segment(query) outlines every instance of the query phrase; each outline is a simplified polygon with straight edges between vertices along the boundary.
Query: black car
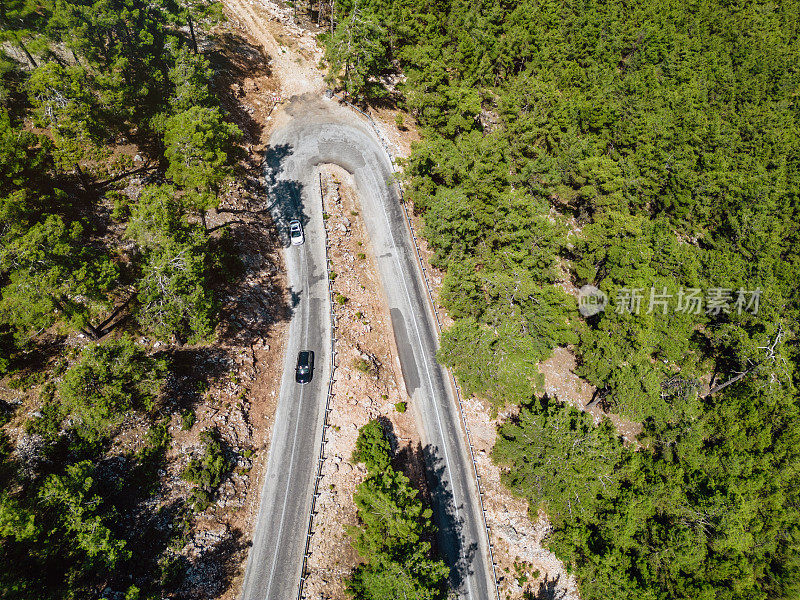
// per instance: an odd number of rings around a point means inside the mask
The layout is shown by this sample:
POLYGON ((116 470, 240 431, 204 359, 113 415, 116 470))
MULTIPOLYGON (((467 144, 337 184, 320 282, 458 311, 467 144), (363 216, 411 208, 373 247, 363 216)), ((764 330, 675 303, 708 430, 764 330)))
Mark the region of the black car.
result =
POLYGON ((296 382, 302 384, 308 383, 313 378, 314 358, 314 351, 299 351, 296 369, 296 382))

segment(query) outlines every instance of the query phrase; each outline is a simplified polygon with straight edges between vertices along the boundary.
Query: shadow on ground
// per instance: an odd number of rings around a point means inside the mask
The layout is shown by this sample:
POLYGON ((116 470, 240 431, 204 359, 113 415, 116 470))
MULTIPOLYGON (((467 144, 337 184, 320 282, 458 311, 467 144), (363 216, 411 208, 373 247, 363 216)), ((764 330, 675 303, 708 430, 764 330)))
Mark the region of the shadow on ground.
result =
POLYGON ((527 600, 563 600, 566 596, 566 590, 559 588, 560 575, 557 575, 553 578, 546 577, 539 584, 539 588, 534 592, 528 592, 525 596, 527 600))
POLYGON ((217 597, 229 587, 232 581, 239 573, 242 553, 246 552, 248 545, 243 539, 243 533, 238 529, 226 530, 223 539, 201 552, 195 561, 187 570, 183 584, 174 597, 184 600, 197 600, 217 597))
POLYGON ((268 60, 262 47, 254 46, 241 36, 226 32, 217 36, 215 49, 206 55, 218 75, 215 79, 215 90, 222 106, 242 128, 247 140, 252 143, 260 139, 264 127, 252 115, 239 99, 245 94, 240 86, 233 87, 230 83, 261 78, 266 78, 271 76, 268 60))

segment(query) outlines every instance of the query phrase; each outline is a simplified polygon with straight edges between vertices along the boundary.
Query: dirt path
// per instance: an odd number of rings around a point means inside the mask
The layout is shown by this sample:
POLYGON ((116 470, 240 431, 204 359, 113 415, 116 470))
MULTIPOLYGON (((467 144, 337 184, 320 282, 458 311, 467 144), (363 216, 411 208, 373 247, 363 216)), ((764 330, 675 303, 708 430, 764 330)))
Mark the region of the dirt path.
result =
POLYGON ((326 88, 323 77, 317 66, 322 56, 311 33, 290 22, 291 11, 270 3, 263 3, 257 0, 224 0, 223 3, 227 10, 229 19, 234 26, 245 30, 262 45, 266 54, 269 58, 269 66, 272 72, 280 80, 282 97, 286 99, 307 93, 322 94, 326 88))

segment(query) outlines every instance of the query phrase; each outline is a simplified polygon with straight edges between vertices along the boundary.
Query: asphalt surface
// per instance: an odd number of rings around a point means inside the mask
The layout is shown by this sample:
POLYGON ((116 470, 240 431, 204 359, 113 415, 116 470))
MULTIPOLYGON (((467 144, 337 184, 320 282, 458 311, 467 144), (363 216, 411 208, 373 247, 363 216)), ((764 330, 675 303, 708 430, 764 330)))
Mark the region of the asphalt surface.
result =
POLYGON ((438 534, 438 548, 451 569, 451 585, 461 599, 488 600, 496 596, 472 463, 447 372, 436 362, 437 339, 436 328, 388 159, 371 127, 335 101, 309 96, 294 98, 286 108, 287 122, 272 134, 265 175, 275 205, 273 212, 282 230, 290 218, 301 218, 306 228, 306 243, 301 249, 287 248, 286 257, 291 287, 297 294, 297 307, 291 323, 280 396, 262 497, 242 594, 245 600, 296 599, 323 420, 330 345, 322 225, 318 181, 318 165, 337 164, 353 175, 389 309, 404 378, 419 424, 438 534), (293 378, 296 353, 301 347, 317 351, 317 370, 313 381, 300 391, 293 378))
POLYGON ((290 156, 282 156, 276 169, 265 173, 272 214, 283 237, 284 255, 293 310, 285 350, 280 392, 259 508, 242 591, 243 600, 295 599, 297 595, 324 419, 324 410, 330 374, 330 316, 321 201, 318 189, 312 185, 316 170, 290 156), (309 349, 316 354, 312 381, 302 385, 294 382, 298 352, 309 349), (299 218, 304 228, 305 244, 291 247, 288 235, 288 222, 299 218))

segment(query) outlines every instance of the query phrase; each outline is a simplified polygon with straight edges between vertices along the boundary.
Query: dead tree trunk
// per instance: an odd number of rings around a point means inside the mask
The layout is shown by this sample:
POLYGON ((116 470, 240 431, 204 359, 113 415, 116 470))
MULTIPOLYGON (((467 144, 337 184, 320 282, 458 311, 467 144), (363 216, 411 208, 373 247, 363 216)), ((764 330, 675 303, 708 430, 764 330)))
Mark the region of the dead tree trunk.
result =
POLYGON ((777 346, 781 344, 786 334, 783 330, 782 323, 779 323, 778 331, 776 332, 775 337, 767 346, 761 347, 758 350, 765 350, 766 357, 762 360, 757 362, 749 368, 726 381, 711 388, 705 397, 708 398, 713 394, 739 381, 765 363, 769 361, 773 361, 777 358, 775 354, 777 346))
POLYGON ((187 10, 187 19, 191 37, 193 49, 194 54, 198 54, 198 47, 197 43, 194 29, 193 25, 193 21, 189 12, 187 10))
POLYGON ((38 65, 34 58, 27 49, 22 40, 18 39, 17 44, 23 52, 27 58, 33 68, 37 68, 38 65))

